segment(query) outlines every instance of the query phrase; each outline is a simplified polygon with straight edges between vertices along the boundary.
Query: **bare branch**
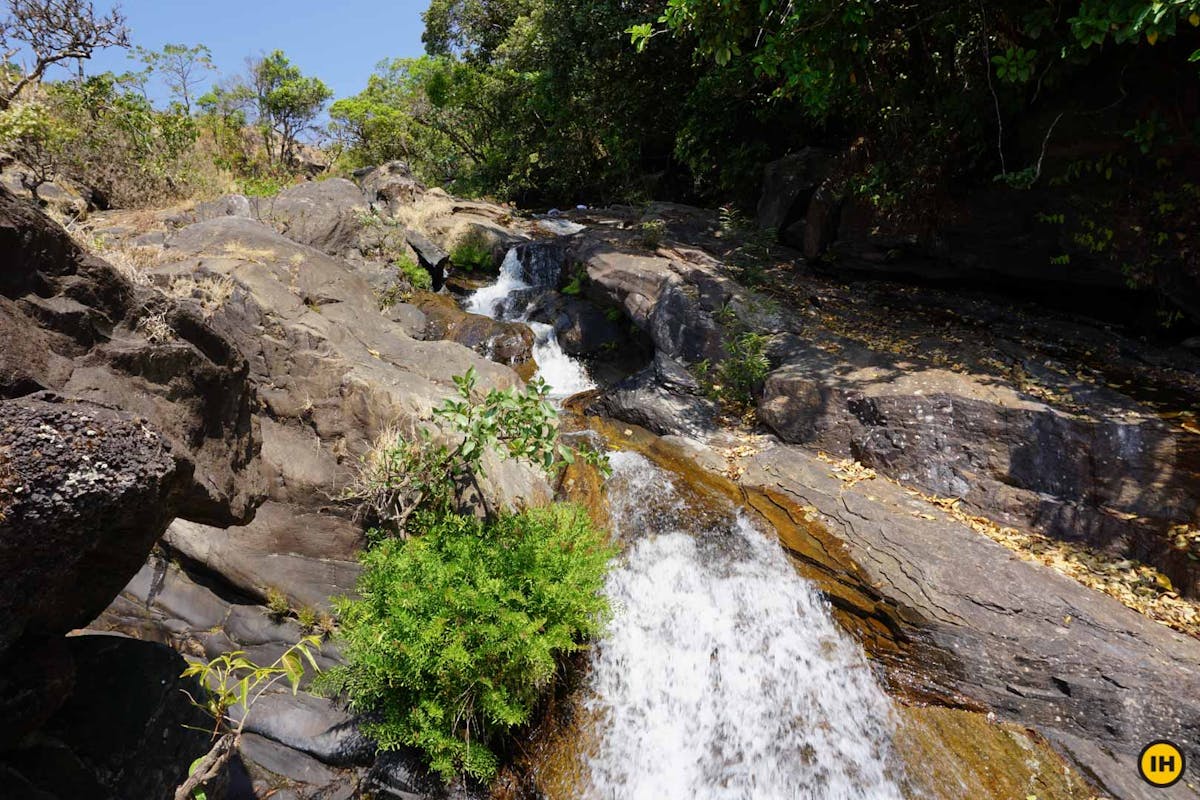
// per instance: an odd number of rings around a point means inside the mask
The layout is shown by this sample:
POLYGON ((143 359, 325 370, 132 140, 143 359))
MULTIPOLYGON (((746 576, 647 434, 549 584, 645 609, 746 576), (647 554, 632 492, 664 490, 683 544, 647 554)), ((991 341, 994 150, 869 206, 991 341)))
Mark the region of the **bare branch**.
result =
POLYGON ((22 70, 20 79, 0 90, 0 109, 5 108, 29 85, 40 81, 50 66, 69 60, 89 60, 96 49, 129 46, 128 30, 119 7, 115 7, 106 15, 98 16, 91 0, 6 0, 10 15, 0 26, 0 48, 13 55, 27 51, 32 59, 32 66, 22 70))

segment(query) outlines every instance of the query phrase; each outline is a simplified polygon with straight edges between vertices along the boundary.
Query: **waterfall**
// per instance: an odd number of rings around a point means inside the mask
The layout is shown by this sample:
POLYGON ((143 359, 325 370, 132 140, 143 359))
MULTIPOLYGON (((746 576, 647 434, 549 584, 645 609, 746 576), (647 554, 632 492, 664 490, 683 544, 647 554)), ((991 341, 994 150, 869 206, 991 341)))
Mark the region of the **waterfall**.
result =
POLYGON ((496 282, 473 293, 464 305, 467 311, 498 319, 527 323, 535 335, 533 354, 539 368, 537 375, 551 387, 551 398, 560 400, 595 386, 582 363, 566 354, 560 344, 553 326, 527 320, 529 304, 533 291, 556 288, 561 267, 561 254, 556 248, 540 243, 532 243, 508 250, 496 282))
POLYGON ((762 533, 732 507, 720 509, 683 496, 667 474, 639 455, 617 452, 609 492, 615 534, 629 546, 626 561, 610 575, 606 589, 615 610, 610 629, 593 654, 589 705, 600 721, 596 748, 588 760, 591 800, 897 800, 902 797, 890 761, 891 707, 857 644, 838 628, 819 594, 796 573, 775 538, 762 533))

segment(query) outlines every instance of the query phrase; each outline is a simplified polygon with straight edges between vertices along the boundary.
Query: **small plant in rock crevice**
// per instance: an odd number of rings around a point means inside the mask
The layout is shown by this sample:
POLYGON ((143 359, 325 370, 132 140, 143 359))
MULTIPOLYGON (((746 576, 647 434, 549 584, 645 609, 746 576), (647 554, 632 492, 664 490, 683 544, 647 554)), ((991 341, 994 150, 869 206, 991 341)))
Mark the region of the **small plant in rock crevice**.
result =
POLYGON ((639 225, 639 240, 641 245, 648 250, 657 250, 662 244, 665 238, 667 231, 666 223, 662 220, 650 220, 639 225))
POLYGON ((490 390, 481 400, 474 397, 478 378, 473 366, 466 374, 454 377, 458 397, 444 401, 434 412, 435 419, 445 424, 453 446, 437 439, 428 427, 418 427, 408 437, 397 429, 386 431, 363 461, 358 477, 342 496, 358 506, 360 518, 395 535, 404 535, 407 519, 420 507, 448 513, 455 509, 461 486, 473 486, 490 515, 479 481, 485 474, 483 458, 492 448, 507 458, 524 461, 550 470, 558 460, 570 465, 578 456, 604 470, 608 466, 602 454, 590 449, 577 450, 557 441, 558 415, 547 401, 549 386, 536 379, 522 389, 490 390))
POLYGON ((765 379, 770 371, 770 364, 765 352, 767 337, 753 332, 745 332, 738 334, 728 334, 726 338, 726 357, 715 364, 706 359, 694 366, 693 371, 709 398, 742 416, 748 415, 755 409, 759 392, 765 379))
POLYGON ((411 256, 403 255, 395 260, 394 265, 400 274, 411 286, 415 291, 431 291, 433 287, 433 282, 431 274, 418 264, 411 256))
POLYGON ((191 663, 181 675, 185 678, 197 678, 202 694, 198 697, 189 694, 190 701, 212 719, 211 735, 214 743, 208 753, 193 764, 188 779, 176 789, 174 800, 193 800, 204 785, 221 774, 229 760, 237 751, 255 703, 276 685, 285 681, 296 695, 309 668, 314 674, 321 671, 313 654, 321 649, 319 637, 307 636, 285 651, 272 663, 264 666, 249 660, 243 650, 225 653, 209 661, 191 663))

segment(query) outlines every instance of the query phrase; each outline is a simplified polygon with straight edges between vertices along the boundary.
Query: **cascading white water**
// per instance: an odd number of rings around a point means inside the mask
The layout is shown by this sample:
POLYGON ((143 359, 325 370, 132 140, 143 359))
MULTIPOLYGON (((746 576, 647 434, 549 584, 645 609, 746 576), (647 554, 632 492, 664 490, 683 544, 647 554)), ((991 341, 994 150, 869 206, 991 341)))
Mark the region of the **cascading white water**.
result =
POLYGON ((524 279, 524 269, 517 248, 512 248, 506 255, 496 283, 478 290, 468 298, 465 308, 470 312, 508 321, 524 322, 529 325, 535 336, 533 355, 539 367, 537 375, 551 387, 551 398, 559 400, 595 387, 584 366, 563 351, 553 326, 528 320, 528 292, 537 288, 524 279))
POLYGON ((668 475, 637 454, 616 453, 609 490, 614 532, 630 546, 624 564, 611 573, 606 589, 614 608, 614 620, 593 655, 589 705, 599 718, 598 745, 589 759, 591 800, 897 800, 901 795, 890 760, 891 707, 857 644, 838 628, 818 593, 795 572, 776 540, 755 529, 742 514, 694 507, 674 488, 668 475))

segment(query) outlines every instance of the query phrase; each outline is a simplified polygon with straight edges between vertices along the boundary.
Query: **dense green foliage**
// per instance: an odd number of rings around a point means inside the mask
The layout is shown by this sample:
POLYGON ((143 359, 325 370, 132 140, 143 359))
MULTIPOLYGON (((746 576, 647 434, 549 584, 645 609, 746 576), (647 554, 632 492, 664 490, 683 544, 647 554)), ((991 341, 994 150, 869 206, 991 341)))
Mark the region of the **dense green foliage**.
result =
MULTIPOLYGON (((562 504, 513 514, 488 509, 478 484, 488 451, 550 469, 576 458, 576 452, 558 441, 557 418, 541 383, 476 396, 474 370, 456 378, 458 398, 445 401, 434 414, 451 433, 452 445, 438 440, 426 428, 408 439, 393 432, 383 437, 364 461, 359 479, 347 496, 364 506, 373 522, 384 527, 369 532, 374 546, 364 556, 357 598, 337 602, 347 664, 327 674, 323 686, 371 717, 366 729, 385 751, 407 746, 422 749, 435 769, 448 779, 461 772, 486 780, 497 770, 496 748, 510 730, 528 722, 540 697, 550 687, 564 659, 600 631, 608 605, 600 592, 613 552, 583 510, 562 504), (471 485, 485 513, 482 519, 462 509, 471 485)), ((604 468, 602 457, 589 451, 583 456, 604 468)))
POLYGON ((582 509, 558 505, 482 522, 474 517, 421 513, 416 520, 422 535, 407 541, 388 539, 367 553, 356 599, 338 603, 347 666, 330 673, 324 685, 349 699, 353 709, 372 714, 365 729, 385 751, 410 746, 423 750, 435 770, 448 779, 461 771, 487 781, 498 767, 495 748, 506 732, 529 721, 540 697, 554 681, 563 657, 582 648, 582 642, 601 631, 607 605, 600 591, 612 552, 582 509))
MULTIPOLYGON (((345 498, 358 504, 368 522, 382 527, 390 535, 407 535, 406 521, 419 509, 446 514, 458 509, 462 487, 470 485, 479 491, 479 479, 486 475, 485 458, 489 453, 535 465, 549 472, 559 464, 572 464, 578 456, 603 471, 609 468, 603 454, 586 447, 577 450, 559 441, 557 412, 547 400, 550 387, 537 378, 523 386, 491 390, 481 397, 476 395, 477 374, 473 366, 466 374, 454 377, 458 397, 446 400, 434 410, 435 419, 442 423, 453 446, 423 426, 407 437, 395 429, 385 433, 364 460, 357 481, 345 491, 345 498)), ((481 490, 478 497, 490 514, 481 490)))
MULTIPOLYGON (((1061 122, 1063 128, 1123 98, 1125 73, 1150 66, 1166 77, 1197 57, 1198 1, 1007 0, 1000 3, 878 3, 871 0, 739 3, 686 0, 628 3, 615 0, 437 0, 425 13, 428 58, 384 64, 362 95, 340 102, 337 116, 358 159, 407 158, 424 178, 468 191, 563 201, 699 194, 743 200, 753 195, 763 163, 787 150, 815 142, 851 148, 846 185, 882 208, 913 211, 912 197, 927 197, 963 179, 984 182, 999 174, 1010 185, 1027 186, 1042 178, 1045 145, 1061 122)), ((1170 85, 1156 85, 1165 101, 1172 102, 1170 85)))
POLYGON ((28 3, 46 12, 23 22, 15 16, 0 26, 0 36, 29 44, 43 67, 65 58, 80 61, 80 74, 75 80, 47 81, 38 67, 28 74, 13 62, 0 67, 0 145, 16 156, 18 177, 36 200, 41 184, 62 177, 86 189, 97 206, 134 206, 157 205, 184 198, 203 198, 238 189, 249 194, 270 194, 294 180, 299 163, 299 142, 304 132, 314 130, 314 122, 332 93, 319 79, 304 76, 280 50, 252 62, 246 76, 225 79, 199 95, 215 70, 207 47, 168 43, 160 50, 135 49, 140 68, 123 74, 108 72, 86 76, 81 67, 95 46, 129 46, 120 14, 98 19, 86 4, 28 3), (166 103, 153 104, 156 86, 166 90, 166 103))

